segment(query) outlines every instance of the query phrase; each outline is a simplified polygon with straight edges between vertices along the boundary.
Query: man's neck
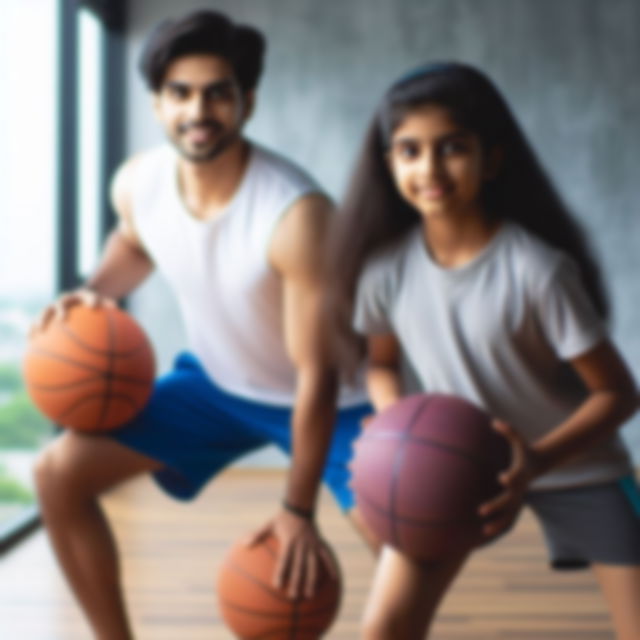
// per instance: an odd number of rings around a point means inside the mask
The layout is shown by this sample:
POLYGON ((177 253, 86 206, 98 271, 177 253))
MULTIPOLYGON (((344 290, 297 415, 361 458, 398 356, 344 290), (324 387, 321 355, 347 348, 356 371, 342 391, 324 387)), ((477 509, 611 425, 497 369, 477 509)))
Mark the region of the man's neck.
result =
POLYGON ((215 158, 208 162, 196 163, 180 158, 178 162, 178 181, 181 198, 185 206, 194 217, 202 220, 211 218, 224 209, 234 196, 242 181, 249 156, 250 146, 246 140, 240 138, 215 158))

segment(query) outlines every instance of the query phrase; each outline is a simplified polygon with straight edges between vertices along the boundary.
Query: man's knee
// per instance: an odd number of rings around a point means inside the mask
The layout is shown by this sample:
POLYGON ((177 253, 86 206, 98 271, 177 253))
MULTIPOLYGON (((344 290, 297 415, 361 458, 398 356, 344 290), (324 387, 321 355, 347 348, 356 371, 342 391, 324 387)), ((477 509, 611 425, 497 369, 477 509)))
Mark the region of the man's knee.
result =
POLYGON ((81 484, 78 479, 74 477, 76 473, 71 456, 65 456, 58 442, 54 442, 45 448, 36 459, 33 470, 35 485, 40 500, 48 503, 55 498, 61 499, 68 499, 70 493, 81 489, 81 484))
POLYGON ((41 455, 35 465, 35 482, 42 500, 47 498, 56 499, 59 494, 70 499, 92 499, 101 495, 124 481, 136 476, 162 468, 160 462, 135 451, 111 438, 100 435, 85 435, 68 431, 48 446, 41 455))
POLYGON ((106 488, 99 486, 98 479, 100 472, 100 448, 101 438, 92 439, 91 443, 84 443, 83 436, 70 433, 66 433, 52 442, 40 453, 33 467, 35 486, 41 502, 49 504, 72 502, 76 499, 90 499, 95 497, 106 488))

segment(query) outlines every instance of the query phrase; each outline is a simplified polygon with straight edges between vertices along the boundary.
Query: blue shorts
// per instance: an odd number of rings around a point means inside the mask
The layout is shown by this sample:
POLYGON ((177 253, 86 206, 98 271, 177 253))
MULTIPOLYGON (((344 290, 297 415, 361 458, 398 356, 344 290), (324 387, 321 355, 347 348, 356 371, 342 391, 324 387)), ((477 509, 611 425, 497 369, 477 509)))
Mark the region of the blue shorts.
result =
MULTIPOLYGON (((192 354, 183 352, 176 359, 174 370, 159 379, 145 409, 130 423, 109 435, 117 441, 164 464, 164 468, 154 473, 154 478, 166 492, 179 499, 189 499, 195 496, 209 480, 225 467, 245 454, 272 443, 286 453, 290 453, 292 408, 264 404, 229 394, 215 385, 192 354)), ((347 466, 352 456, 352 443, 361 431, 360 422, 363 417, 373 412, 369 404, 361 404, 338 412, 323 477, 341 508, 348 512, 354 505, 353 492, 349 486, 350 472, 347 466)))

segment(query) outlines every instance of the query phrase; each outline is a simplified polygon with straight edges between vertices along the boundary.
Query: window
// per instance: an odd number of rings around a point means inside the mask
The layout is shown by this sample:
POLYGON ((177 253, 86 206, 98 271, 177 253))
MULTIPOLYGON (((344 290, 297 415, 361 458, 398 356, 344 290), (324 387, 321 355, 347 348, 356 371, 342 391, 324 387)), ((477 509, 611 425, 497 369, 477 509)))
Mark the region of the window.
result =
POLYGON ((0 191, 2 198, 0 209, 0 531, 24 514, 35 503, 31 477, 31 467, 35 453, 52 434, 51 425, 31 404, 22 384, 21 364, 28 328, 41 307, 52 298, 55 288, 55 176, 56 100, 55 79, 56 25, 55 4, 48 0, 30 0, 26 2, 8 3, 4 9, 0 42, 0 67, 6 99, 0 100, 3 145, 0 154, 0 191))
POLYGON ((78 48, 81 53, 78 60, 78 91, 77 95, 78 125, 77 147, 78 171, 76 198, 77 211, 82 213, 78 217, 78 229, 76 253, 78 257, 78 270, 83 277, 89 275, 96 263, 100 244, 100 227, 101 205, 103 195, 101 187, 102 165, 102 157, 99 152, 100 138, 100 129, 103 118, 101 82, 102 56, 104 48, 104 31, 97 15, 88 8, 81 8, 78 14, 77 25, 78 48))
POLYGON ((0 71, 3 78, 0 114, 3 144, 0 150, 0 260, 0 550, 37 519, 37 511, 31 471, 37 452, 54 434, 54 426, 31 404, 22 382, 21 365, 29 327, 41 309, 61 290, 71 288, 94 267, 103 233, 111 219, 107 196, 107 177, 122 152, 122 52, 123 0, 27 0, 5 4, 0 25, 0 71))

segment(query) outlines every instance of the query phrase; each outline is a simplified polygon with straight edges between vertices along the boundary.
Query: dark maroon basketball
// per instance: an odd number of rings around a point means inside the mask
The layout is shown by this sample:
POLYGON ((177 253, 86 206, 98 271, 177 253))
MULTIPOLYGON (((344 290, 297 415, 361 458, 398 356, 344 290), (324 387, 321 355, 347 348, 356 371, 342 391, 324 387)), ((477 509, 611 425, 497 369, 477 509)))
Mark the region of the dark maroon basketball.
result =
POLYGON ((491 419, 486 413, 466 400, 454 396, 435 394, 421 394, 406 397, 372 419, 357 442, 353 467, 353 486, 358 507, 370 528, 385 542, 415 557, 428 560, 439 558, 482 544, 481 521, 477 514, 477 506, 499 493, 498 473, 509 466, 510 447, 506 439, 492 428, 491 419))

